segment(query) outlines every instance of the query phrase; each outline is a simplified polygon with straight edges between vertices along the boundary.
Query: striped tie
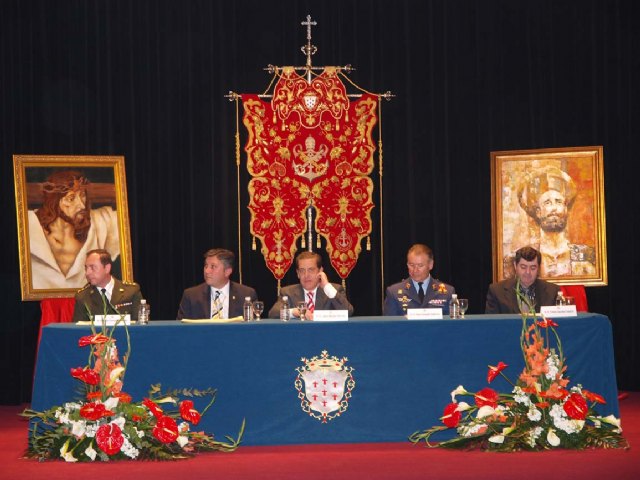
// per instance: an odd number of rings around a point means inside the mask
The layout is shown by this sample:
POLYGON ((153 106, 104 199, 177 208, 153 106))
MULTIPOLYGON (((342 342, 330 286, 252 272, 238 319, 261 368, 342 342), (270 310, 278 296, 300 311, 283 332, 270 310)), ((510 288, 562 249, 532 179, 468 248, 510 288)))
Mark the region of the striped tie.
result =
POLYGON ((315 305, 313 299, 313 293, 311 292, 307 292, 308 299, 307 304, 308 311, 311 313, 313 313, 315 309, 315 305))

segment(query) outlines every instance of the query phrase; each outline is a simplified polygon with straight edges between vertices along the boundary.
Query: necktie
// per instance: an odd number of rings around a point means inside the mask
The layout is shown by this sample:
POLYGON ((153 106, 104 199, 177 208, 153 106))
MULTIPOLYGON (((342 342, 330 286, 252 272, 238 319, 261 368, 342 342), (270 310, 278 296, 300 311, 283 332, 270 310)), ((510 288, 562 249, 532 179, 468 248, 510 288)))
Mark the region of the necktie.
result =
POLYGON ((308 301, 307 302, 307 307, 309 312, 312 313, 313 313, 315 309, 315 305, 313 299, 313 293, 311 292, 307 292, 308 301))
POLYGON ((221 291, 217 290, 216 289, 212 307, 212 311, 211 318, 217 317, 221 314, 222 306, 220 300, 221 291))
POLYGON ((101 290, 101 294, 102 300, 105 310, 106 310, 108 302, 108 300, 106 296, 106 288, 102 288, 101 290))
POLYGON ((418 293, 418 294, 420 302, 421 303, 423 302, 425 295, 425 293, 423 289, 423 282, 418 282, 418 288, 419 286, 418 293))

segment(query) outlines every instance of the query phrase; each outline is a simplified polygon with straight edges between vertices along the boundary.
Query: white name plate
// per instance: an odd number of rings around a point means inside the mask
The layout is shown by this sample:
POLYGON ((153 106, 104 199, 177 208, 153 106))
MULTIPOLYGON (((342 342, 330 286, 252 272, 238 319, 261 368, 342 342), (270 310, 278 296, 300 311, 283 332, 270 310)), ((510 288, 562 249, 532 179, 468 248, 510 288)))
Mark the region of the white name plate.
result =
POLYGON ((562 306, 541 306, 541 313, 550 318, 559 317, 576 317, 577 315, 576 305, 566 305, 562 306))
POLYGON ((113 314, 109 314, 107 315, 94 315, 94 319, 93 323, 97 326, 106 325, 106 326, 123 325, 121 324, 130 325, 131 323, 131 318, 130 314, 123 315, 113 314))
POLYGON ((313 316, 313 321, 348 321, 348 310, 315 310, 313 316))
POLYGON ((442 308, 408 308, 406 316, 408 320, 422 320, 443 319, 443 312, 442 308))

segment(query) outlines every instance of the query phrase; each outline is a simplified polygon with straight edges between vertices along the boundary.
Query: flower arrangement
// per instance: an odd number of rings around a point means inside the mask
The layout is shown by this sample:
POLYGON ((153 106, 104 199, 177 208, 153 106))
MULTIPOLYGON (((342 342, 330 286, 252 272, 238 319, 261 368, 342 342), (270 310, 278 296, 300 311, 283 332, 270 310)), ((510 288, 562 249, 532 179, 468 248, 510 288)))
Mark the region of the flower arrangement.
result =
POLYGON ((414 443, 424 441, 429 447, 481 449, 506 452, 559 448, 582 449, 591 447, 610 448, 628 448, 628 444, 622 435, 621 421, 613 415, 603 417, 596 414, 595 405, 607 403, 601 395, 589 391, 578 384, 569 389, 569 379, 564 376, 567 369, 556 322, 541 315, 537 315, 529 300, 521 296, 518 284, 516 290, 519 301, 528 304, 522 315, 522 330, 520 340, 525 366, 515 385, 503 372, 509 366, 502 362, 488 367, 487 382, 491 382, 500 375, 513 386, 510 394, 500 393, 489 387, 476 392, 469 392, 461 385, 451 392, 451 402, 445 407, 441 420, 444 424, 413 433, 408 439, 414 443), (433 434, 455 428, 458 436, 438 443, 429 443, 433 434), (473 404, 456 400, 459 395, 471 396, 473 404), (550 338, 555 341, 555 348, 550 346, 550 338))
POLYGON ((244 429, 243 421, 237 440, 226 436, 228 442, 217 441, 210 435, 193 429, 215 400, 216 390, 211 388, 205 390, 185 389, 162 391, 160 384, 152 385, 149 391, 149 397, 138 403, 133 403, 131 396, 121 390, 131 349, 129 333, 125 325, 128 350, 124 358, 124 366, 120 363, 115 339, 113 335, 115 327, 109 330, 104 326, 99 334, 92 326, 92 335, 80 337, 78 344, 80 348, 90 348, 88 365, 71 369, 70 374, 80 382, 84 396, 77 401, 54 407, 42 412, 27 409, 21 414, 31 420, 30 436, 25 456, 41 460, 62 459, 68 462, 147 459, 162 460, 173 460, 187 458, 200 451, 234 451, 240 443, 244 429), (209 398, 208 403, 200 413, 193 404, 196 398, 209 398), (179 396, 190 398, 180 400, 179 396))

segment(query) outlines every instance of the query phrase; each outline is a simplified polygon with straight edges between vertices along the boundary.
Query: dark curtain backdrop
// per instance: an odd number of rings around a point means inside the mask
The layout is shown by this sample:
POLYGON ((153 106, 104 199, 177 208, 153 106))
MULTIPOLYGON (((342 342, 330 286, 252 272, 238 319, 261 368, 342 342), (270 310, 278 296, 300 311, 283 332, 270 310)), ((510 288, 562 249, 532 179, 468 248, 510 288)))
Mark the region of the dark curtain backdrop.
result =
MULTIPOLYGON (((213 245, 237 250, 237 228, 234 104, 223 96, 228 92, 261 93, 270 81, 265 65, 304 65, 305 30, 300 24, 309 13, 319 24, 313 29, 314 65, 355 65, 351 79, 372 92, 392 91, 397 97, 383 105, 384 177, 384 285, 406 276, 405 253, 411 242, 427 242, 436 252, 434 276, 451 283, 470 301, 470 313, 482 313, 487 286, 492 278, 490 150, 604 145, 609 286, 587 289, 591 310, 608 315, 613 322, 619 387, 640 390, 639 358, 637 234, 640 202, 636 177, 640 72, 640 8, 635 0, 556 1, 470 0, 279 1, 95 0, 1 0, 0 9, 0 157, 3 207, 0 273, 2 297, 2 404, 29 401, 39 318, 38 302, 20 302, 18 249, 11 154, 125 155, 135 280, 141 284, 155 320, 174 318, 182 289, 202 281, 202 253, 213 245)), ((373 251, 364 252, 346 285, 357 315, 381 313, 379 209, 374 209, 373 251)), ((255 286, 269 308, 277 286, 258 252, 251 252, 245 187, 248 177, 242 161, 243 282, 255 286)), ((291 272, 285 282, 296 281, 291 272)))

